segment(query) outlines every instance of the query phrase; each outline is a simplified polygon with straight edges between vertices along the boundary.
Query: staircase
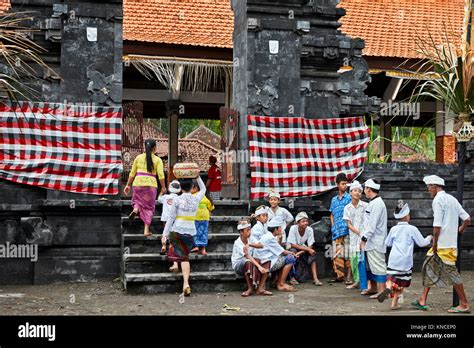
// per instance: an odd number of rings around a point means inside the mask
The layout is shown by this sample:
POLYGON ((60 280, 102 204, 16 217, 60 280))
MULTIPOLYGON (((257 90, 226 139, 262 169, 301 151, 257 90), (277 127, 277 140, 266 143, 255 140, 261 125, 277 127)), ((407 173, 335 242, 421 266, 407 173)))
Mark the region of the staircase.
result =
MULTIPOLYGON (((176 274, 169 272, 170 263, 165 255, 160 254, 163 225, 158 215, 154 217, 151 229, 154 235, 147 238, 143 236, 143 223, 140 219, 130 220, 127 215, 132 209, 129 201, 123 201, 121 222, 122 230, 122 250, 121 275, 123 286, 127 293, 133 294, 175 292, 180 293, 182 286, 182 277, 181 273, 176 274)), ((248 216, 248 202, 242 201, 215 201, 216 208, 212 215, 209 227, 209 239, 206 256, 190 253, 191 271, 190 283, 193 290, 200 291, 221 291, 240 290, 243 286, 242 280, 238 279, 231 267, 231 258, 233 243, 238 236, 236 228, 237 222, 242 218, 248 216)), ((161 205, 157 205, 156 215, 161 214, 161 205)))

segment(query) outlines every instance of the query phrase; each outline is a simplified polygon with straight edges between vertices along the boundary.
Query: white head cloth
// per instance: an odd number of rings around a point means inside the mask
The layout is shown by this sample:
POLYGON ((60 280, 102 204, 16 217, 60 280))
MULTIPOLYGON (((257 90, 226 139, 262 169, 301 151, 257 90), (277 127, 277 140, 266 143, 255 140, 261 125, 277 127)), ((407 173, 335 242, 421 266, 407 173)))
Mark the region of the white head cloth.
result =
POLYGON ((380 190, 380 184, 374 183, 376 182, 372 179, 370 179, 368 180, 364 183, 365 188, 366 187, 368 187, 376 190, 380 190))
POLYGON ((181 190, 180 184, 179 181, 175 180, 169 184, 169 192, 178 194, 181 190))
POLYGON ((262 214, 267 214, 268 212, 268 207, 265 206, 260 208, 255 211, 255 216, 258 216, 262 214))
POLYGON ((300 220, 305 219, 309 219, 309 218, 306 212, 301 212, 296 215, 295 221, 297 224, 300 220))
POLYGON ((239 231, 244 229, 252 227, 251 226, 251 224, 247 222, 243 223, 238 224, 237 228, 239 231))
POLYGON ((350 191, 351 191, 355 189, 360 189, 362 192, 362 186, 359 181, 355 180, 348 186, 350 187, 350 191))
POLYGON ((440 177, 435 175, 431 175, 429 176, 425 176, 423 179, 424 183, 427 185, 436 185, 445 186, 445 180, 440 177))
POLYGON ((410 211, 409 205, 406 203, 405 203, 402 208, 400 212, 398 214, 394 213, 395 220, 396 219, 401 219, 409 215, 410 211))
POLYGON ((279 193, 273 190, 270 190, 268 195, 268 199, 272 198, 273 197, 280 199, 280 197, 281 197, 279 193))

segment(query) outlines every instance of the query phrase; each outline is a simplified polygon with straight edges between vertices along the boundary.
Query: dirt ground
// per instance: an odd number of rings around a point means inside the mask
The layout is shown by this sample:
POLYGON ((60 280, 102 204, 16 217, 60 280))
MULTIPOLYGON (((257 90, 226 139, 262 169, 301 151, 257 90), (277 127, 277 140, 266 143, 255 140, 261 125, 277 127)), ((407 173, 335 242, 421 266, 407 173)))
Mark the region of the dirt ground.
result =
MULTIPOLYGON (((401 311, 391 311, 388 300, 382 304, 361 295, 355 290, 348 290, 341 284, 330 285, 324 281, 324 286, 318 287, 308 284, 299 285, 297 292, 289 294, 275 291, 272 297, 254 297, 242 298, 239 292, 215 293, 194 293, 182 303, 178 294, 142 295, 128 295, 122 292, 120 282, 110 282, 31 286, 0 286, 0 303, 1 315, 375 315, 453 315, 445 312, 451 306, 452 288, 432 289, 429 299, 430 311, 422 312, 411 309, 409 304, 421 293, 421 274, 414 274, 412 285, 405 293, 401 311), (226 305, 232 309, 225 309, 226 305)), ((462 273, 467 296, 474 302, 474 271, 462 273)))

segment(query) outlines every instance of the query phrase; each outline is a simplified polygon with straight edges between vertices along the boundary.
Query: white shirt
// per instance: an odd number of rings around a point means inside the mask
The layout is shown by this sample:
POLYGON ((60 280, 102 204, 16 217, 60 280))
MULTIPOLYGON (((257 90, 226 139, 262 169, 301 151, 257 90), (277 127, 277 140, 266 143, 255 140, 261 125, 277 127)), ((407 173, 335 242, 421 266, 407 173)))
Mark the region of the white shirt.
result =
POLYGON ((302 246, 306 246, 311 247, 315 242, 314 237, 314 233, 312 228, 308 226, 305 230, 303 236, 300 235, 298 225, 294 225, 290 227, 287 243, 294 244, 302 246))
MULTIPOLYGON (((243 251, 245 245, 242 240, 239 236, 234 242, 232 254, 231 259, 232 264, 232 268, 235 270, 238 264, 239 264, 246 259, 245 255, 243 251)), ((249 248, 249 253, 252 252, 253 248, 249 248)))
POLYGON ((271 261, 271 267, 274 265, 278 258, 284 251, 283 247, 279 244, 277 238, 271 233, 265 233, 260 240, 260 242, 264 247, 260 249, 254 249, 253 257, 259 259, 263 263, 271 261))
MULTIPOLYGON (((356 208, 352 202, 345 206, 344 210, 343 219, 350 222, 354 228, 358 230, 361 235, 364 230, 364 220, 365 212, 367 207, 367 203, 360 200, 356 208)), ((358 235, 352 231, 350 231, 350 251, 355 252, 360 251, 360 242, 361 240, 360 235, 358 235)))
POLYGON ((161 217, 161 221, 165 222, 169 219, 170 215, 170 210, 171 206, 173 203, 174 198, 178 197, 179 196, 175 193, 170 193, 172 194, 162 195, 158 197, 158 202, 163 205, 161 217))
POLYGON ((197 179, 200 191, 193 196, 190 192, 182 194, 174 199, 169 211, 169 218, 166 223, 163 235, 164 237, 168 237, 171 231, 181 234, 187 234, 193 236, 196 234, 195 222, 195 218, 199 203, 205 195, 206 191, 206 187, 200 176, 197 179))
POLYGON ((438 240, 437 246, 439 249, 446 248, 457 248, 457 243, 459 224, 459 219, 464 220, 462 221, 469 219, 469 214, 464 210, 459 202, 452 195, 448 194, 444 191, 439 191, 433 200, 432 205, 434 219, 433 223, 433 227, 440 227, 441 231, 438 240))
POLYGON ((366 208, 364 219, 364 231, 361 235, 367 238, 367 242, 365 248, 366 251, 374 250, 382 253, 386 253, 385 239, 387 235, 387 212, 385 204, 380 196, 377 196, 370 201, 366 208))
POLYGON ((252 244, 258 244, 261 238, 264 234, 270 233, 267 229, 267 225, 263 224, 259 221, 257 221, 257 223, 252 227, 251 231, 251 235, 249 239, 249 243, 252 244))
POLYGON ((292 215, 287 209, 280 207, 277 208, 276 212, 273 212, 271 206, 268 212, 268 223, 272 218, 277 217, 277 216, 281 218, 283 222, 281 226, 282 228, 282 243, 286 242, 286 228, 288 224, 294 221, 294 219, 292 215))
POLYGON ((415 242, 419 247, 424 247, 429 245, 432 239, 431 235, 424 238, 417 227, 411 225, 406 222, 400 222, 393 227, 392 227, 385 241, 385 246, 392 247, 388 262, 388 267, 394 270, 401 271, 410 271, 413 266, 413 252, 415 242))

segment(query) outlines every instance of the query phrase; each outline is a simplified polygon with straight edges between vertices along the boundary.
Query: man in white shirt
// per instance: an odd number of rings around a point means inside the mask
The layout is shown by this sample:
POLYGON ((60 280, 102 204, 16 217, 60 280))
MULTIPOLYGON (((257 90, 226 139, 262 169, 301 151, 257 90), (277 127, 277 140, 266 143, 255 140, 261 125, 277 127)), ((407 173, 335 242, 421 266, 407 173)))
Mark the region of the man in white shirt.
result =
POLYGON ((459 202, 451 195, 447 194, 444 190, 445 183, 443 179, 435 175, 430 175, 423 179, 433 200, 432 206, 434 219, 433 224, 433 246, 428 252, 422 270, 424 290, 419 300, 411 304, 414 308, 422 310, 428 310, 427 299, 429 291, 432 286, 438 286, 453 285, 454 289, 458 294, 460 301, 460 306, 453 307, 447 311, 453 313, 470 313, 470 307, 465 294, 461 277, 455 265, 457 258, 457 243, 458 233, 462 234, 469 225, 471 221, 469 214, 464 210, 459 202), (459 219, 463 220, 461 226, 459 226, 459 219))
POLYGON ((386 247, 384 242, 387 235, 387 212, 385 204, 379 195, 380 185, 376 180, 370 179, 364 183, 365 188, 364 192, 366 196, 370 201, 366 209, 364 220, 364 231, 361 236, 361 241, 360 248, 365 251, 369 269, 366 276, 370 280, 371 284, 368 290, 362 292, 361 294, 366 295, 372 294, 371 299, 377 299, 378 295, 385 290, 386 276, 387 267, 385 259, 386 247), (375 290, 375 282, 377 285, 377 290, 375 290))
POLYGON ((293 287, 286 283, 286 280, 296 261, 296 254, 290 251, 285 250, 278 242, 277 237, 281 235, 282 231, 281 224, 282 226, 282 221, 278 216, 269 222, 268 225, 269 233, 264 234, 258 243, 263 247, 254 250, 254 257, 259 260, 263 264, 269 261, 271 262, 270 272, 278 272, 277 290, 281 291, 296 291, 293 287))
POLYGON ((253 294, 254 283, 258 284, 256 291, 257 295, 272 295, 272 293, 265 290, 265 284, 269 272, 268 268, 263 267, 260 263, 251 256, 251 251, 249 245, 249 238, 251 233, 250 224, 247 220, 243 220, 238 223, 237 228, 240 234, 239 238, 236 239, 234 243, 231 259, 233 268, 236 274, 244 276, 247 284, 247 290, 242 293, 240 296, 247 297, 253 294), (259 272, 257 280, 256 274, 256 272, 259 272))
MULTIPOLYGON (((363 187, 356 179, 354 182, 350 184, 349 189, 352 200, 344 209, 343 218, 347 223, 350 233, 349 235, 350 239, 349 254, 352 272, 353 284, 346 287, 348 289, 358 289, 359 287, 363 290, 367 290, 366 282, 360 287, 359 267, 359 260, 361 236, 364 230, 364 219, 367 203, 361 201, 363 187)), ((364 273, 362 278, 366 280, 365 269, 365 261, 362 269, 364 273)))

